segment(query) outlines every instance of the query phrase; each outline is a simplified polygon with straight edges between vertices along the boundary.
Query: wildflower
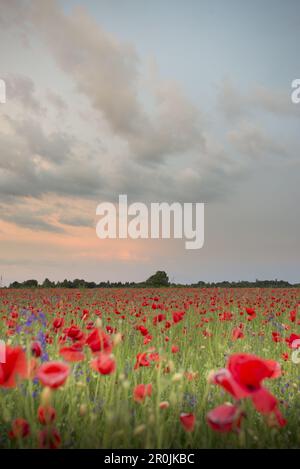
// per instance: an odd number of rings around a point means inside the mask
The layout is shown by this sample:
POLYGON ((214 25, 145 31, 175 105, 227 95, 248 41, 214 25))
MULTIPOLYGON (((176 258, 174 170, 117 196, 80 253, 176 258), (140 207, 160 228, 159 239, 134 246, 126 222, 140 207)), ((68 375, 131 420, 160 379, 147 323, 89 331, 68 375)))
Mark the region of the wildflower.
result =
POLYGON ((232 431, 234 428, 239 429, 243 415, 240 410, 239 407, 228 403, 219 406, 209 412, 206 417, 208 425, 215 431, 226 433, 232 431))
POLYGON ((194 429, 196 421, 195 415, 191 413, 181 413, 180 416, 180 421, 186 432, 192 432, 194 429))
POLYGON ((276 378, 281 375, 280 364, 272 360, 266 360, 254 355, 246 354, 234 354, 229 358, 226 369, 222 369, 214 373, 210 374, 210 381, 221 386, 237 400, 245 398, 250 398, 255 408, 262 414, 268 414, 272 413, 276 416, 279 425, 283 425, 285 421, 282 417, 278 408, 278 403, 276 398, 262 386, 262 382, 267 378, 276 378))
POLYGON ((138 384, 134 389, 134 400, 137 402, 143 402, 148 395, 150 397, 152 393, 152 384, 138 384))
POLYGON ((9 438, 14 439, 23 438, 27 437, 30 433, 30 427, 29 423, 24 419, 22 418, 18 418, 13 421, 11 430, 10 430, 9 434, 9 438))
POLYGON ((6 363, 0 363, 0 387, 10 388, 15 387, 18 379, 25 379, 28 375, 28 368, 25 353, 22 348, 18 346, 14 347, 6 346, 6 363))
POLYGON ((32 343, 31 347, 31 351, 32 355, 38 358, 42 355, 42 347, 40 342, 38 341, 36 341, 32 343))
POLYGON ((172 315, 174 324, 175 324, 181 321, 181 319, 182 321, 185 314, 185 311, 181 311, 183 312, 173 312, 173 314, 172 315))
POLYGON ((38 409, 38 419, 40 423, 40 424, 45 425, 49 425, 49 424, 54 422, 56 418, 56 412, 54 408, 50 406, 45 406, 41 405, 38 409))
POLYGON ((39 447, 42 449, 56 449, 60 447, 61 443, 61 438, 59 433, 57 429, 53 428, 47 428, 39 432, 39 447))
POLYGON ((161 403, 160 401, 159 408, 161 409, 165 409, 169 408, 170 405, 168 401, 162 401, 161 403))
POLYGON ((100 329, 94 329, 89 335, 86 340, 86 344, 90 347, 91 351, 94 353, 102 351, 109 353, 112 351, 112 343, 110 338, 105 332, 100 329))
POLYGON ((83 352, 83 347, 81 343, 80 342, 76 342, 71 345, 72 346, 66 347, 62 347, 59 352, 60 356, 63 358, 67 361, 72 362, 78 362, 84 360, 85 356, 83 352))
POLYGON ((68 365, 62 362, 54 361, 45 363, 38 369, 37 376, 43 386, 47 386, 53 389, 55 389, 65 384, 66 381, 69 375, 70 369, 68 365))
POLYGON ((91 363, 91 367, 96 371, 103 375, 107 375, 112 373, 115 371, 116 365, 114 358, 110 355, 103 352, 100 352, 97 356, 91 363))

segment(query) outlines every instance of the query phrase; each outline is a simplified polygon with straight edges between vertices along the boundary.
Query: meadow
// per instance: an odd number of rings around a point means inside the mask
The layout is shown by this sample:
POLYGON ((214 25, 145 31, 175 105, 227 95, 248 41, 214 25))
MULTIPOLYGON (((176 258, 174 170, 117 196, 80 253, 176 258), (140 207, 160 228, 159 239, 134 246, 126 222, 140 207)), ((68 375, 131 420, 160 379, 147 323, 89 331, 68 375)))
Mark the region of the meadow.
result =
POLYGON ((0 364, 0 448, 300 448, 300 353, 296 350, 300 345, 300 289, 217 289, 203 288, 125 289, 0 289, 0 338, 6 343, 6 361, 0 364))

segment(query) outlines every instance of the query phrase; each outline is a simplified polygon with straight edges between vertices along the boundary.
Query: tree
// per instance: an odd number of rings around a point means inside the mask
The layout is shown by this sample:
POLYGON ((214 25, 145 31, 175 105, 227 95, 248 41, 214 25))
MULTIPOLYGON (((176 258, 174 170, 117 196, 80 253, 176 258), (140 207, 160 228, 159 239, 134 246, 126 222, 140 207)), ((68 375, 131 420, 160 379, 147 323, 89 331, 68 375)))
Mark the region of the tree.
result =
POLYGON ((50 281, 47 277, 42 284, 42 287, 45 288, 51 288, 55 287, 55 283, 50 281))
POLYGON ((21 288, 22 286, 23 285, 19 282, 16 281, 12 282, 9 286, 9 288, 21 288))
POLYGON ((157 271, 157 272, 148 278, 145 283, 146 283, 147 286, 160 287, 165 287, 169 286, 169 279, 167 273, 164 271, 157 271))
POLYGON ((34 279, 29 279, 31 280, 27 280, 23 282, 23 286, 26 288, 37 288, 38 286, 38 281, 34 279))

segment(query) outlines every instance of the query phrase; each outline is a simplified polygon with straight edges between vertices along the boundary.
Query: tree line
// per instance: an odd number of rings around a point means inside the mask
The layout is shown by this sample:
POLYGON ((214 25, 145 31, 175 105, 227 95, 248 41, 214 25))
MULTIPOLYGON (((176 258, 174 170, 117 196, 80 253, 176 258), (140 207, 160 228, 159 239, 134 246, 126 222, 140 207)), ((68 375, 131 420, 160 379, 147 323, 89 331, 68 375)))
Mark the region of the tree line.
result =
POLYGON ((166 272, 162 271, 158 271, 146 280, 142 282, 116 282, 104 281, 97 283, 93 281, 88 281, 80 279, 57 281, 58 282, 51 281, 47 278, 41 283, 34 279, 27 280, 22 282, 13 281, 8 288, 16 289, 27 288, 61 288, 80 289, 85 288, 89 289, 96 288, 131 288, 154 287, 180 287, 203 288, 287 288, 300 288, 300 283, 292 284, 287 281, 281 280, 257 280, 252 282, 250 281, 239 281, 231 282, 229 281, 213 282, 198 281, 197 283, 187 284, 183 284, 170 282, 169 278, 166 272))

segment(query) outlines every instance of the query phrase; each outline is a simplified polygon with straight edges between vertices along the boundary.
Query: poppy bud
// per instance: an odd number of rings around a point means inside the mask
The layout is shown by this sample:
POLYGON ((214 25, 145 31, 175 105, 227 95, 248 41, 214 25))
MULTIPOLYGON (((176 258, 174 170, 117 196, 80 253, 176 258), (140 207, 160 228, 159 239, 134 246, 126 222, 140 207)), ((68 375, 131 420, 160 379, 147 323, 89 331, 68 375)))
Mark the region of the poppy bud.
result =
POLYGON ((39 422, 43 425, 48 425, 54 421, 56 417, 56 412, 54 408, 50 406, 39 406, 38 411, 38 418, 39 422))
POLYGON ((18 418, 13 421, 11 430, 9 433, 9 437, 12 439, 24 438, 28 436, 30 433, 30 426, 28 422, 26 420, 21 418, 18 418))
POLYGON ((161 403, 160 401, 159 408, 161 409, 165 409, 169 408, 170 405, 168 401, 162 401, 161 403))
POLYGON ((87 412, 87 405, 85 404, 81 404, 80 407, 79 412, 80 416, 84 416, 87 412))
POLYGON ((136 436, 144 432, 146 428, 146 425, 144 424, 142 424, 138 426, 134 429, 133 434, 136 436))
POLYGON ((102 328, 102 320, 99 318, 97 318, 95 324, 96 328, 102 329, 100 328, 102 328))
POLYGON ((113 345, 116 346, 120 343, 122 342, 122 335, 121 333, 117 333, 117 335, 116 333, 113 339, 113 345))
POLYGON ((192 432, 194 429, 195 424, 196 420, 194 414, 188 413, 181 413, 180 416, 180 421, 182 425, 187 432, 192 432))
POLYGON ((50 405, 52 397, 52 391, 50 387, 45 387, 42 392, 41 395, 41 402, 42 406, 46 407, 50 405))
POLYGON ((175 373, 172 378, 172 381, 175 382, 179 382, 182 378, 183 377, 182 373, 175 373))

